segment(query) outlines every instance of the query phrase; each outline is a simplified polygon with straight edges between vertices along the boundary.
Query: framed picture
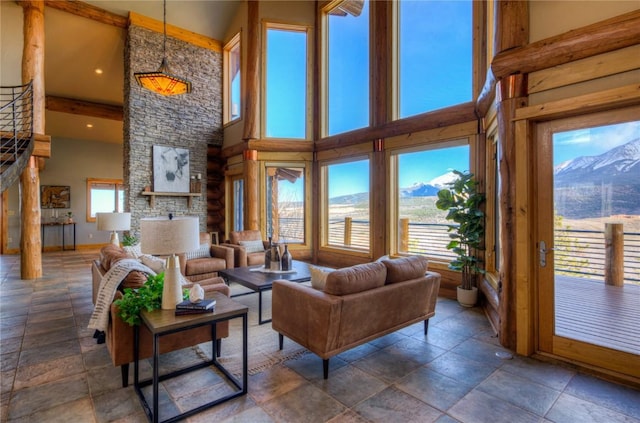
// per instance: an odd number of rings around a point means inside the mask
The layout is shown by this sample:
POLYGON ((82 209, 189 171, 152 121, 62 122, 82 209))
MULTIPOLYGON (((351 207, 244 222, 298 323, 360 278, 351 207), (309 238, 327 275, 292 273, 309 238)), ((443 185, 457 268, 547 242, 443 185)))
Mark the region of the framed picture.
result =
POLYGON ((70 202, 70 186, 64 186, 42 185, 40 194, 41 200, 41 208, 46 209, 68 209, 71 207, 70 202))
POLYGON ((153 166, 154 192, 167 192, 188 193, 190 189, 189 156, 189 150, 181 148, 153 145, 153 166))

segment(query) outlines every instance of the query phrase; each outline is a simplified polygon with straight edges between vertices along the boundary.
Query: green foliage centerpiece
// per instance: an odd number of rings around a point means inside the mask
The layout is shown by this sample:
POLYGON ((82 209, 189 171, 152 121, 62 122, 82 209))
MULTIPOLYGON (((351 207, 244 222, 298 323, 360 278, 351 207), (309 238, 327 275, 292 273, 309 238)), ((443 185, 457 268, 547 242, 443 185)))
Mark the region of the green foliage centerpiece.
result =
MULTIPOLYGON (((140 312, 144 310, 151 311, 161 308, 164 280, 164 273, 160 273, 154 276, 149 276, 145 284, 139 288, 125 288, 123 297, 113 302, 119 307, 119 316, 127 323, 132 326, 140 324, 140 312)), ((183 289, 183 299, 188 298, 188 291, 183 289)))
POLYGON ((448 184, 448 188, 441 189, 438 193, 437 208, 448 212, 446 219, 455 223, 448 225, 448 230, 451 240, 446 247, 456 254, 456 258, 449 263, 450 269, 462 272, 462 283, 460 288, 465 291, 474 289, 476 274, 484 274, 484 269, 480 266, 482 261, 477 256, 476 252, 482 249, 482 243, 484 235, 484 213, 480 207, 486 197, 477 191, 477 183, 472 173, 454 170, 453 173, 457 176, 456 180, 448 184))

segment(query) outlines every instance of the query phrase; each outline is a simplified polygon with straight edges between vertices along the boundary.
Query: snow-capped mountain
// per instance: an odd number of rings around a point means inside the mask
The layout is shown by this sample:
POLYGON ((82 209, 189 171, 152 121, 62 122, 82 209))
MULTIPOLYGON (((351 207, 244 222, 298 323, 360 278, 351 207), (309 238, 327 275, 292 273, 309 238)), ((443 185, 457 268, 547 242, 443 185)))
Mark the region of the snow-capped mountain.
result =
POLYGON ((403 188, 400 189, 400 197, 413 197, 432 196, 436 196, 438 191, 443 188, 446 188, 448 183, 453 182, 457 177, 452 171, 439 176, 426 183, 421 182, 413 184, 409 187, 403 188))
POLYGON ((605 215, 616 214, 627 214, 636 215, 640 214, 640 139, 636 139, 625 144, 614 148, 598 156, 583 156, 557 165, 554 169, 554 193, 556 209, 560 215, 573 218, 601 217, 605 215))
POLYGON ((555 167, 554 171, 556 179, 567 173, 578 172, 582 173, 587 172, 591 173, 600 170, 617 173, 633 172, 635 167, 636 172, 640 171, 637 167, 640 162, 640 139, 636 139, 620 146, 614 148, 598 156, 582 156, 572 160, 564 162, 555 167))

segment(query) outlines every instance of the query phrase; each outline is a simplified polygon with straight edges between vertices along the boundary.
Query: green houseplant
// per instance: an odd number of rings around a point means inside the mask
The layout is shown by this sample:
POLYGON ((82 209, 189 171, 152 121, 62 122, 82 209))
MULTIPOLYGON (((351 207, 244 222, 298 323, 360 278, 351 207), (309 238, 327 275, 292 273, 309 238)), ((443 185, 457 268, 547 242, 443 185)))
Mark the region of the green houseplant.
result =
POLYGON ((135 235, 131 234, 126 234, 123 236, 122 245, 125 246, 133 246, 137 244, 138 243, 138 239, 135 235))
POLYGON ((477 192, 477 183, 472 173, 453 170, 458 179, 448 184, 448 188, 441 189, 437 195, 436 207, 441 210, 448 211, 446 219, 455 223, 448 225, 448 230, 451 240, 446 247, 456 254, 456 258, 450 262, 449 269, 462 272, 462 283, 458 290, 458 300, 462 305, 473 306, 477 298, 477 289, 474 284, 478 274, 483 274, 484 270, 481 266, 481 260, 476 253, 482 249, 482 243, 484 235, 484 213, 480 208, 485 199, 485 194, 477 192), (473 291, 469 300, 460 299, 461 295, 466 295, 470 293, 461 291, 473 291))

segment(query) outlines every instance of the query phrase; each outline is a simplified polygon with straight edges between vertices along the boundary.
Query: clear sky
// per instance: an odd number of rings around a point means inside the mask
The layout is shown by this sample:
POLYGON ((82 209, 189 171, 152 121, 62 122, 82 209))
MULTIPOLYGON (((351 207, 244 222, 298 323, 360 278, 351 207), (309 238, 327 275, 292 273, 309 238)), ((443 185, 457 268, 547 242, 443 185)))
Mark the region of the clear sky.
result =
POLYGON ((616 147, 640 138, 640 121, 631 122, 569 131, 555 133, 553 139, 554 146, 553 151, 554 157, 553 161, 555 166, 568 160, 583 156, 596 156, 604 153, 616 147))

